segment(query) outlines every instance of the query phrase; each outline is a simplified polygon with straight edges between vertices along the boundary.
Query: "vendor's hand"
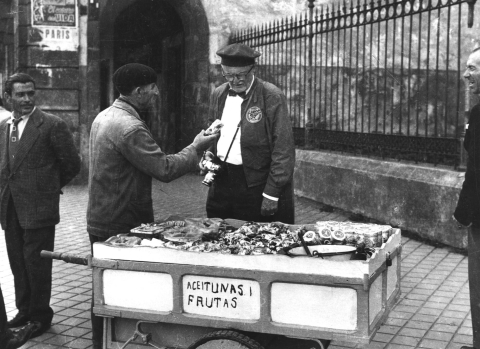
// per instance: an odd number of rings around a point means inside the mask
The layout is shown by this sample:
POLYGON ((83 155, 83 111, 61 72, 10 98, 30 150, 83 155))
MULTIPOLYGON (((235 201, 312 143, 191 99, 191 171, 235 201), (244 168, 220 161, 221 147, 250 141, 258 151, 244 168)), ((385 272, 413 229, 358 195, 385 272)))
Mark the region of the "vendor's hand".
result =
POLYGON ((271 200, 265 197, 263 197, 262 205, 261 210, 261 215, 264 216, 270 216, 276 213, 278 209, 278 201, 271 200))
POLYGON ((192 143, 193 146, 199 151, 203 151, 209 148, 213 143, 219 136, 219 134, 209 135, 211 136, 205 136, 204 134, 204 130, 201 130, 199 134, 197 134, 197 135, 192 143))

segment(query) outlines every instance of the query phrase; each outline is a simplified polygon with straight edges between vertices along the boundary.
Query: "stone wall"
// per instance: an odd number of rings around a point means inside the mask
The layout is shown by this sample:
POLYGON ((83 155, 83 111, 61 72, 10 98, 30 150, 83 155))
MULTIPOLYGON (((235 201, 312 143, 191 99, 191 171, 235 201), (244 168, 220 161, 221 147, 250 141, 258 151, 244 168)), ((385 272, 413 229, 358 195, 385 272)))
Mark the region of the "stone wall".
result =
MULTIPOLYGON (((409 76, 383 69, 361 69, 342 67, 314 67, 313 74, 316 80, 313 90, 312 115, 311 125, 316 128, 332 130, 403 135, 438 137, 456 137, 458 117, 457 110, 463 111, 465 102, 464 85, 457 70, 430 72, 423 70, 417 70, 409 76), (457 96, 458 87, 461 87, 457 96)), ((294 127, 304 127, 306 118, 306 98, 305 79, 300 66, 271 66, 260 65, 258 69, 261 77, 278 85, 286 94, 289 100, 294 127)))
POLYGON ((293 16, 302 12, 307 8, 307 1, 303 0, 275 0, 269 1, 247 0, 240 1, 230 0, 202 0, 208 20, 210 33, 210 64, 219 64, 219 59, 215 54, 216 51, 227 44, 233 32, 260 25, 287 16, 293 16))
POLYGON ((301 196, 390 224, 395 227, 414 232, 429 240, 440 242, 458 248, 467 248, 466 230, 458 230, 451 217, 456 206, 460 189, 464 179, 463 173, 445 169, 349 156, 317 151, 297 150, 296 166, 294 175, 295 193, 301 196))

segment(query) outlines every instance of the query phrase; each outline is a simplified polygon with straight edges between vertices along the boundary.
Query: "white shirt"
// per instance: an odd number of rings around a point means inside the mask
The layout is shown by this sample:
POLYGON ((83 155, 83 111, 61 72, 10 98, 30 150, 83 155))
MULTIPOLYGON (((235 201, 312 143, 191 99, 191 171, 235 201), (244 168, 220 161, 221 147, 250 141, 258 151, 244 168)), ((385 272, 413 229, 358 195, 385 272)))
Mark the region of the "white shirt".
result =
MULTIPOLYGON (((231 143, 241 119, 241 106, 244 100, 244 99, 239 96, 231 96, 227 95, 223 111, 221 120, 224 125, 221 130, 221 135, 217 144, 217 156, 224 162, 225 158, 231 143)), ((241 155, 241 147, 240 143, 241 133, 241 129, 239 128, 234 140, 226 162, 235 165, 242 165, 243 163, 241 155)), ((248 93, 254 81, 255 77, 253 77, 251 84, 245 92, 248 93)))
MULTIPOLYGON (((32 115, 35 110, 36 107, 34 107, 31 113, 28 114, 21 117, 19 118, 23 120, 21 121, 17 124, 18 138, 20 140, 26 125, 28 121, 30 116, 32 115)), ((11 125, 12 125, 15 119, 12 112, 9 120, 6 122, 11 125)), ((12 132, 12 127, 10 127, 10 136, 12 132)))
POLYGON ((1 120, 5 119, 10 118, 11 114, 11 112, 10 112, 4 108, 0 106, 0 120, 1 120))
POLYGON ((223 161, 224 161, 231 143, 233 142, 231 149, 226 160, 227 163, 238 165, 242 165, 241 149, 240 145, 241 129, 239 128, 237 133, 237 126, 238 128, 241 118, 241 106, 244 99, 239 96, 227 96, 221 120, 224 125, 221 130, 221 135, 217 144, 217 156, 223 161), (233 140, 234 135, 235 139, 233 140))

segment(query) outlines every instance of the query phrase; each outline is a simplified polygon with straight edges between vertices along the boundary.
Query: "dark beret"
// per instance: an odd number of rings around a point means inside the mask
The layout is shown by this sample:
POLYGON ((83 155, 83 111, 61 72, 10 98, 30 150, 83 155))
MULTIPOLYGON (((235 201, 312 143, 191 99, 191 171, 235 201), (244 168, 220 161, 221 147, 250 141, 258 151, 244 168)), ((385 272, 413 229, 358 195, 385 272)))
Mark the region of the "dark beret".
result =
POLYGON ((137 87, 157 82, 157 75, 153 69, 145 65, 137 63, 129 63, 117 69, 113 75, 113 84, 121 94, 126 95, 131 93, 133 89, 137 87))
POLYGON ((215 53, 222 58, 221 63, 222 65, 236 67, 241 67, 251 65, 255 63, 255 59, 261 55, 259 52, 244 44, 238 43, 226 46, 215 53))

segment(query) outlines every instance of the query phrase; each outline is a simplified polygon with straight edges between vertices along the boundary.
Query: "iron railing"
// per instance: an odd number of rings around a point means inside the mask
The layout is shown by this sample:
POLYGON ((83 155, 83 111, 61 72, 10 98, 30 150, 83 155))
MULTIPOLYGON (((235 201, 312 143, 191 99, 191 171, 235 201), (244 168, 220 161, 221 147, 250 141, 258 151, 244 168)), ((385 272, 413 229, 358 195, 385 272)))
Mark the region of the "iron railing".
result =
POLYGON ((464 132, 465 88, 461 77, 466 58, 473 47, 463 31, 467 22, 472 25, 474 0, 349 0, 315 8, 315 0, 308 0, 309 12, 234 33, 231 42, 242 42, 258 49, 262 54, 257 63, 258 76, 277 85, 286 93, 292 118, 297 146, 309 149, 327 149, 439 164, 458 165, 462 163, 461 142, 464 132))

